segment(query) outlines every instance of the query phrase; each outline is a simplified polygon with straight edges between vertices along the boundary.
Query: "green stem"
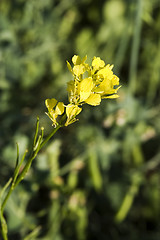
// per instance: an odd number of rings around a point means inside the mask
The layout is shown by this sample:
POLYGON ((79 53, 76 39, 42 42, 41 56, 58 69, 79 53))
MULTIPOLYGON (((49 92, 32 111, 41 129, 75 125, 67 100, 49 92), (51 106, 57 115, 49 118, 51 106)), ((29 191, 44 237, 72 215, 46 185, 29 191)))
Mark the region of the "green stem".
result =
POLYGON ((58 130, 59 129, 62 127, 63 127, 63 125, 59 125, 45 138, 47 139, 43 140, 41 144, 40 145, 39 151, 50 139, 58 130))
POLYGON ((64 126, 64 122, 67 116, 65 115, 67 114, 64 114, 61 119, 59 123, 55 129, 54 127, 54 129, 48 136, 47 138, 46 136, 46 139, 42 141, 41 145, 40 143, 39 151, 49 140, 60 128, 64 126))
POLYGON ((38 154, 33 153, 27 162, 21 173, 15 183, 13 187, 13 189, 24 179, 25 175, 29 169, 33 160, 36 156, 38 154))
POLYGON ((135 26, 134 31, 132 47, 131 56, 130 68, 129 75, 129 89, 131 94, 134 94, 136 89, 136 81, 137 73, 138 55, 140 43, 140 37, 142 25, 142 18, 143 4, 143 0, 137 0, 137 13, 134 26, 135 26))
POLYGON ((66 117, 66 115, 64 115, 61 120, 59 125, 47 136, 45 140, 42 141, 43 135, 43 128, 41 129, 42 131, 42 133, 39 137, 37 141, 37 139, 39 124, 39 118, 37 118, 37 122, 35 134, 32 149, 31 154, 27 162, 19 176, 18 175, 20 168, 26 155, 27 151, 25 153, 22 157, 22 158, 19 164, 18 162, 19 154, 19 149, 17 145, 17 156, 16 167, 14 173, 13 179, 9 181, 9 182, 4 188, 5 191, 7 187, 8 187, 10 182, 12 181, 12 183, 1 205, 0 206, 0 212, 1 228, 2 236, 4 240, 8 240, 7 233, 7 225, 3 215, 4 208, 11 194, 17 185, 22 181, 29 169, 32 163, 32 162, 35 158, 40 150, 60 128, 64 126, 63 123, 66 117))
POLYGON ((6 184, 1 191, 0 196, 0 220, 1 228, 2 236, 4 240, 8 240, 7 233, 7 225, 5 219, 3 215, 3 209, 1 204, 1 200, 5 191, 8 187, 12 181, 12 178, 10 178, 8 182, 6 184))
POLYGON ((2 236, 4 240, 8 240, 7 233, 7 225, 3 215, 2 214, 1 212, 1 226, 2 232, 2 236))
POLYGON ((138 193, 140 185, 142 181, 142 179, 139 172, 137 172, 133 174, 132 178, 132 182, 130 187, 124 198, 119 210, 118 211, 115 217, 115 221, 118 222, 122 222, 126 217, 129 212, 130 208, 131 208, 136 195, 138 193))
POLYGON ((36 145, 36 141, 38 133, 39 127, 39 117, 37 117, 36 129, 34 138, 33 145, 34 147, 36 145))
POLYGON ((5 205, 6 205, 7 201, 11 194, 14 188, 12 186, 12 184, 4 200, 1 208, 1 212, 3 213, 5 205))

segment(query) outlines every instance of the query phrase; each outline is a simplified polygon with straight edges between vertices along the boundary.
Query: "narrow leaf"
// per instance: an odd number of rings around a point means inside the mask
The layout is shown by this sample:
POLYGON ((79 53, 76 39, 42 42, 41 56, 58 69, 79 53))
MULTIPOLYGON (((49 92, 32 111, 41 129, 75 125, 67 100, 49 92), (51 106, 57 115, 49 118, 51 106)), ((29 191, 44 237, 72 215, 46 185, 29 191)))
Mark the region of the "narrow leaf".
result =
POLYGON ((21 167, 26 155, 28 151, 29 150, 26 150, 23 155, 19 164, 14 173, 13 184, 12 182, 13 186, 16 181, 17 177, 19 173, 20 167, 21 167))
POLYGON ((36 128, 34 139, 33 146, 35 146, 37 138, 39 127, 39 117, 37 117, 36 128))
POLYGON ((19 163, 19 148, 18 143, 16 143, 17 147, 17 156, 15 168, 16 169, 19 163))

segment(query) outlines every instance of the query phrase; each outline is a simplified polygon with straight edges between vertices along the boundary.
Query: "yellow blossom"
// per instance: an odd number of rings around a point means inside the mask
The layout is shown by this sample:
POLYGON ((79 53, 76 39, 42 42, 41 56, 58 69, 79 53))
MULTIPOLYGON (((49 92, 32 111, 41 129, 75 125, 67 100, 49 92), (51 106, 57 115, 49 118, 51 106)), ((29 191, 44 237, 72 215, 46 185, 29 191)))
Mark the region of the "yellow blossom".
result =
POLYGON ((79 105, 69 104, 66 106, 66 110, 67 120, 65 124, 65 126, 66 126, 76 121, 77 121, 76 117, 82 110, 83 109, 77 106, 79 105))
POLYGON ((78 55, 74 55, 72 58, 72 61, 74 65, 72 70, 72 68, 69 62, 67 60, 67 65, 70 72, 74 75, 78 77, 83 74, 88 70, 89 65, 85 63, 85 62, 87 58, 87 56, 85 56, 81 61, 81 59, 78 55))
POLYGON ((72 57, 72 61, 74 65, 77 65, 81 64, 81 58, 77 55, 75 55, 72 57))
POLYGON ((46 99, 45 103, 47 108, 48 108, 48 112, 47 114, 53 122, 53 126, 54 124, 55 126, 59 123, 57 123, 57 119, 58 115, 62 115, 64 112, 64 106, 63 102, 59 102, 57 105, 57 100, 53 98, 51 99, 46 99))
POLYGON ((57 100, 53 98, 51 99, 47 99, 45 100, 46 108, 47 106, 49 113, 52 109, 53 111, 53 109, 56 105, 57 104, 57 100))
POLYGON ((84 74, 84 73, 86 70, 84 65, 82 64, 78 65, 75 65, 73 68, 73 72, 76 76, 80 76, 80 75, 84 74))
POLYGON ((103 68, 98 71, 96 75, 103 79, 108 79, 108 80, 112 78, 113 76, 113 70, 112 72, 113 65, 110 66, 109 64, 107 65, 103 68))
POLYGON ((85 56, 81 61, 81 59, 78 55, 74 55, 72 58, 72 61, 74 65, 78 65, 82 64, 80 63, 85 64, 85 62, 87 58, 87 56, 85 56))
POLYGON ((99 58, 101 57, 94 57, 92 62, 92 66, 95 71, 96 71, 104 67, 105 66, 105 62, 104 61, 99 58))
POLYGON ((82 110, 81 106, 84 104, 88 104, 94 106, 100 105, 102 99, 106 99, 108 98, 113 99, 119 97, 117 93, 118 89, 120 88, 119 83, 119 79, 113 72, 113 65, 107 64, 106 66, 104 61, 99 57, 94 57, 90 66, 86 63, 87 57, 86 55, 82 60, 77 54, 72 57, 73 68, 67 60, 67 66, 69 70, 73 76, 73 80, 69 81, 67 85, 69 104, 65 106, 62 102, 57 103, 57 99, 47 99, 45 103, 48 109, 47 115, 51 118, 55 126, 58 124, 57 119, 58 116, 64 114, 63 122, 66 115, 66 121, 64 125, 66 126, 76 121, 76 117, 82 110))

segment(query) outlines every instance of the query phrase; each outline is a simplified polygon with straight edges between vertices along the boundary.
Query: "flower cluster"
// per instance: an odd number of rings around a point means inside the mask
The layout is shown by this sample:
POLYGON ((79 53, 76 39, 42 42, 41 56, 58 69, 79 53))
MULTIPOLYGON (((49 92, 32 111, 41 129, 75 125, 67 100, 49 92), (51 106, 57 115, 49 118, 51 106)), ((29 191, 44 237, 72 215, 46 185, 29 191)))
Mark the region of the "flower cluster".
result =
POLYGON ((48 110, 48 115, 56 127, 59 123, 57 120, 58 116, 63 114, 65 111, 67 119, 64 126, 66 126, 76 121, 76 117, 82 110, 82 104, 88 104, 94 106, 99 105, 102 99, 110 98, 115 98, 119 97, 117 94, 118 89, 120 88, 119 83, 119 78, 115 75, 114 75, 112 70, 113 66, 109 64, 105 65, 105 62, 98 57, 94 57, 90 66, 86 62, 87 56, 82 59, 79 56, 75 55, 72 58, 73 68, 67 60, 67 64, 69 71, 73 74, 74 79, 68 82, 68 87, 67 87, 69 103, 70 104, 66 105, 62 102, 57 102, 57 100, 53 98, 51 99, 46 99, 45 103, 48 110))

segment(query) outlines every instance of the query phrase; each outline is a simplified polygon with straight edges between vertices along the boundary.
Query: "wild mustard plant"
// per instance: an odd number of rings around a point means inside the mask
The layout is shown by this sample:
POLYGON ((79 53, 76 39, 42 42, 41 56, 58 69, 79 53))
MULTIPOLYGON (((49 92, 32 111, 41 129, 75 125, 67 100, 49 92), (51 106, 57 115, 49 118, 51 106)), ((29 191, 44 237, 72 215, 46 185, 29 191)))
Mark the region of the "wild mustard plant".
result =
POLYGON ((117 94, 118 89, 120 88, 119 83, 119 78, 112 73, 113 65, 108 65, 110 64, 105 65, 105 62, 98 57, 94 57, 90 66, 86 62, 87 56, 82 59, 79 56, 75 55, 72 57, 73 68, 67 60, 67 64, 69 71, 73 74, 74 79, 68 82, 68 88, 67 86, 69 104, 66 105, 62 102, 57 102, 57 100, 53 98, 51 99, 46 99, 45 103, 48 110, 47 116, 48 115, 52 121, 55 127, 59 124, 58 120, 58 116, 63 114, 66 115, 65 121, 64 125, 67 126, 77 120, 76 117, 82 110, 82 104, 88 104, 94 106, 100 105, 102 99, 115 98, 119 97, 117 94))
POLYGON ((0 213, 1 233, 3 240, 8 240, 7 231, 7 223, 4 217, 4 209, 9 198, 12 192, 18 184, 22 181, 26 174, 29 170, 33 161, 41 149, 57 131, 60 128, 71 124, 78 120, 76 117, 82 110, 83 104, 88 104, 94 106, 100 105, 102 99, 111 99, 119 97, 117 93, 118 89, 120 88, 119 83, 119 78, 112 73, 113 65, 105 64, 105 62, 98 57, 94 57, 92 61, 91 66, 86 62, 87 56, 82 59, 79 56, 75 55, 72 57, 73 68, 67 60, 67 65, 69 70, 73 76, 73 80, 69 81, 67 86, 68 96, 69 103, 66 106, 63 102, 59 102, 54 98, 50 99, 46 99, 45 103, 48 110, 47 114, 52 121, 52 124, 54 127, 51 133, 43 140, 44 127, 41 128, 41 132, 38 137, 39 129, 39 118, 37 118, 37 122, 35 132, 35 134, 32 146, 28 159, 26 159, 28 150, 27 149, 21 159, 19 159, 19 148, 17 143, 17 157, 15 169, 13 175, 6 184, 3 188, 0 193, 0 213), (23 163, 26 158, 25 164, 23 163))

